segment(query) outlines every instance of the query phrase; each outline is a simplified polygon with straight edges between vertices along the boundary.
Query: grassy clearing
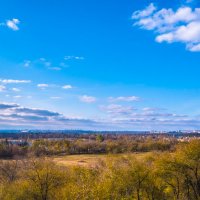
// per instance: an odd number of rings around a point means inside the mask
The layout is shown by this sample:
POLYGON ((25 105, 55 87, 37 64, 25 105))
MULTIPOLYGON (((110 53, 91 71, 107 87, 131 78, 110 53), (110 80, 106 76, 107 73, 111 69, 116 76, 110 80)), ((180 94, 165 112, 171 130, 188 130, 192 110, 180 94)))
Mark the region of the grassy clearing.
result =
POLYGON ((143 159, 148 156, 149 156, 154 152, 150 152, 146 153, 141 153, 123 154, 113 154, 105 155, 100 154, 88 155, 72 155, 53 157, 52 159, 57 165, 64 166, 78 166, 91 167, 96 165, 99 161, 103 161, 107 159, 108 158, 113 157, 134 156, 138 159, 143 159))
MULTIPOLYGON (((105 161, 106 159, 113 158, 127 157, 129 156, 134 157, 139 160, 143 160, 146 157, 150 156, 155 153, 153 152, 147 152, 143 153, 135 153, 111 154, 82 154, 74 155, 56 156, 52 156, 46 157, 51 161, 53 161, 56 165, 60 166, 69 167, 77 166, 88 167, 94 167, 101 161, 105 161)), ((0 159, 2 161, 14 161, 17 159, 0 159)))

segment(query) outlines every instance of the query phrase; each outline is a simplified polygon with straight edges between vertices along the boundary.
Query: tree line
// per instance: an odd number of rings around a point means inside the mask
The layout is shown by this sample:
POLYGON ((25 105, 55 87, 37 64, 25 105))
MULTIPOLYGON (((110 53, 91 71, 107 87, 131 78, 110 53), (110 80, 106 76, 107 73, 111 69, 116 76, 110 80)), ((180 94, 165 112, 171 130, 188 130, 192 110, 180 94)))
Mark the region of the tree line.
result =
POLYGON ((31 140, 30 143, 26 142, 22 144, 18 145, 10 143, 5 139, 0 142, 0 158, 10 158, 18 156, 24 157, 29 155, 40 156, 49 155, 47 156, 56 155, 61 155, 84 154, 98 154, 121 153, 136 152, 159 151, 172 151, 177 143, 177 141, 173 138, 158 137, 155 138, 151 136, 147 137, 137 136, 139 137, 126 136, 122 136, 114 138, 105 138, 101 135, 97 135, 94 137, 86 138, 64 139, 39 139, 31 140))

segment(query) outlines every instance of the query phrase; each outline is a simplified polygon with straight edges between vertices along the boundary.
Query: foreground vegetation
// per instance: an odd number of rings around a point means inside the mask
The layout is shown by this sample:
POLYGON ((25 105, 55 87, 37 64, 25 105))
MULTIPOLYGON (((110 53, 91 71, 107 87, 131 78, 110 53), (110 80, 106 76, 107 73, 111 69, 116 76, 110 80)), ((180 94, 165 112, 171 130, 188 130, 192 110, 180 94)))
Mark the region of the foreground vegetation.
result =
POLYGON ((155 152, 142 157, 138 158, 132 154, 128 155, 108 156, 108 158, 96 162, 96 166, 90 167, 72 166, 66 167, 59 165, 52 161, 52 157, 48 158, 44 157, 27 158, 19 160, 1 160, 0 167, 0 199, 3 200, 175 200, 200 200, 200 140, 195 140, 188 143, 175 145, 175 151, 155 152))

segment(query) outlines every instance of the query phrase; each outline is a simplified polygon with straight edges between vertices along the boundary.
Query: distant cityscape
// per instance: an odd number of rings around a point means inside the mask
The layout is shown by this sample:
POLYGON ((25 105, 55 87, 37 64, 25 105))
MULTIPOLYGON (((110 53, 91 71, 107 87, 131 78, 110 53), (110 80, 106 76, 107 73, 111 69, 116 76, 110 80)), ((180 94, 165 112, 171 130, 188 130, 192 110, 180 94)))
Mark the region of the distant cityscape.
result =
POLYGON ((162 130, 140 131, 125 131, 127 130, 121 131, 111 131, 103 130, 105 131, 91 130, 54 130, 50 130, 30 129, 32 130, 27 129, 25 130, 0 130, 0 134, 26 134, 24 133, 35 134, 39 133, 46 134, 50 134, 54 133, 63 134, 93 134, 91 133, 98 134, 96 133, 103 134, 168 134, 172 135, 174 134, 176 135, 185 134, 183 135, 187 134, 191 135, 192 134, 200 134, 200 130, 182 130, 166 131, 162 130))

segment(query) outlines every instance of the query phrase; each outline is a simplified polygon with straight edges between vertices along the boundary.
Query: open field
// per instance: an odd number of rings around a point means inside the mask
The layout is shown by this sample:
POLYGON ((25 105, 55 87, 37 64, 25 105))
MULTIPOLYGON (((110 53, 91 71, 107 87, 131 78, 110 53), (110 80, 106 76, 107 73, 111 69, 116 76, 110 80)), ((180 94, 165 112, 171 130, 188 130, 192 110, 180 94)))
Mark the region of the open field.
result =
MULTIPOLYGON (((53 161, 56 165, 66 167, 72 167, 76 166, 87 167, 95 167, 99 162, 104 161, 105 161, 110 158, 119 158, 126 157, 124 158, 130 157, 134 157, 138 160, 142 160, 146 157, 150 156, 154 154, 153 152, 146 152, 144 153, 133 153, 127 154, 129 153, 115 154, 85 154, 71 155, 59 156, 55 156, 45 157, 49 159, 47 160, 53 161)), ((17 159, 0 159, 0 161, 14 161, 17 159)))
POLYGON ((103 161, 111 157, 121 157, 134 156, 138 159, 141 159, 152 154, 152 152, 149 152, 145 153, 140 153, 122 154, 95 154, 73 155, 61 156, 53 157, 52 159, 57 165, 64 166, 79 166, 92 167, 96 165, 99 161, 103 161))

